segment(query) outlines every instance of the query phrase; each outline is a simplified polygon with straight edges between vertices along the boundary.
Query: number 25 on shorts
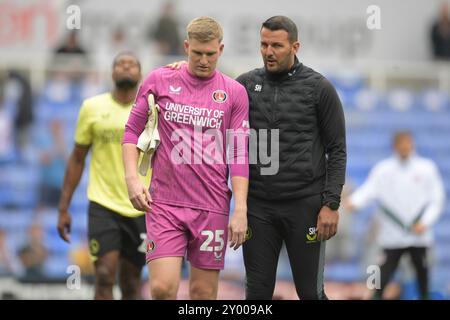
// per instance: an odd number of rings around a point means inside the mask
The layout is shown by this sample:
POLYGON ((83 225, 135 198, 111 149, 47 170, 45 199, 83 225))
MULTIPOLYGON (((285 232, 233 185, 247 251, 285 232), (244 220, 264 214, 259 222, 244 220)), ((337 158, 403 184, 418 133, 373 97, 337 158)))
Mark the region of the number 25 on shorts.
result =
POLYGON ((202 236, 206 236, 207 237, 205 241, 203 243, 200 248, 200 251, 214 252, 216 259, 220 259, 222 256, 222 251, 224 247, 225 243, 223 236, 224 236, 224 230, 215 230, 215 232, 211 230, 203 230, 201 233, 202 236), (213 240, 218 245, 214 246, 210 245, 213 240))

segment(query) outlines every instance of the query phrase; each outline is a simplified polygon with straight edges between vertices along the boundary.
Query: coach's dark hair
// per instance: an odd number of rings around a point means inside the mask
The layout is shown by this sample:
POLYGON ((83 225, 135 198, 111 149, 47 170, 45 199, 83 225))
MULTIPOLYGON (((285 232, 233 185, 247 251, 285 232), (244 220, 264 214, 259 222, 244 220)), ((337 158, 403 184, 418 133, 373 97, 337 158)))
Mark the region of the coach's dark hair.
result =
POLYGON ((298 40, 298 32, 296 24, 289 18, 285 16, 274 16, 264 21, 261 28, 266 28, 272 31, 283 30, 285 30, 288 34, 288 38, 291 43, 292 43, 298 40))
POLYGON ((131 51, 121 51, 114 57, 112 67, 114 68, 116 65, 119 58, 126 55, 126 56, 130 56, 134 58, 136 61, 138 65, 140 72, 141 70, 141 64, 139 59, 135 53, 131 51))

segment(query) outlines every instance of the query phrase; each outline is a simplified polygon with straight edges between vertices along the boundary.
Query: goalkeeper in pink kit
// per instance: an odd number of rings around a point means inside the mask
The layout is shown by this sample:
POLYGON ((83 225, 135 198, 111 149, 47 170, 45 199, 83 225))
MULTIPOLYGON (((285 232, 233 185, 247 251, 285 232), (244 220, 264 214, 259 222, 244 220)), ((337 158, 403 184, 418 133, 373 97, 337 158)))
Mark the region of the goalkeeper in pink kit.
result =
POLYGON ((183 257, 187 257, 191 265, 189 286, 191 299, 217 299, 219 271, 224 268, 224 260, 227 238, 232 248, 237 249, 244 241, 247 225, 248 151, 249 124, 248 119, 248 98, 245 88, 235 81, 216 70, 216 65, 224 46, 221 42, 223 35, 220 25, 211 18, 201 17, 191 21, 187 28, 187 40, 183 43, 188 57, 188 64, 177 70, 165 67, 152 71, 141 85, 127 124, 123 140, 123 154, 129 197, 135 208, 146 212, 147 238, 147 258, 150 274, 150 288, 153 299, 176 299, 181 273, 183 257), (148 97, 151 93, 160 107, 158 127, 161 142, 152 159, 153 173, 149 191, 138 179, 137 166, 139 150, 136 146, 139 137, 144 130, 148 117, 148 97), (227 181, 230 172, 235 205, 233 215, 228 222, 231 195, 227 181))

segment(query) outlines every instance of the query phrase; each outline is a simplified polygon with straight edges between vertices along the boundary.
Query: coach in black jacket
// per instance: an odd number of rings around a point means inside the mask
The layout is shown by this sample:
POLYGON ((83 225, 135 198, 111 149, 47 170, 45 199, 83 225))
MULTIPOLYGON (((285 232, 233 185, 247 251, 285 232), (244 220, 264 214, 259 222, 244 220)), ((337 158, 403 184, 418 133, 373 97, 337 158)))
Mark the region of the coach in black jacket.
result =
POLYGON ((345 121, 341 104, 335 90, 325 77, 299 62, 296 55, 300 45, 296 25, 288 17, 276 16, 264 22, 261 29, 261 51, 265 67, 248 72, 237 79, 248 91, 250 103, 250 125, 258 137, 258 148, 250 148, 251 158, 258 159, 256 164, 250 163, 250 182, 248 204, 248 225, 247 240, 244 244, 244 258, 246 270, 246 299, 271 299, 274 291, 277 263, 283 241, 285 242, 298 295, 302 299, 326 299, 323 287, 323 272, 325 241, 334 236, 337 230, 340 196, 345 177, 346 160, 345 121), (266 148, 276 154, 268 155, 274 160, 268 164, 255 154, 256 149, 260 152, 266 148))

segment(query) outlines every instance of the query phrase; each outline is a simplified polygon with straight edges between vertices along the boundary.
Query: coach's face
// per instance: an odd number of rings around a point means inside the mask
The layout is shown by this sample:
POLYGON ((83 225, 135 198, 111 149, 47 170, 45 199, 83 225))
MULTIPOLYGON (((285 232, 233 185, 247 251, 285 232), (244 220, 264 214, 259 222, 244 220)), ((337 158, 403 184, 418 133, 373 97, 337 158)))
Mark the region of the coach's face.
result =
POLYGON ((204 42, 191 38, 193 39, 185 40, 184 45, 185 50, 188 56, 188 66, 190 73, 196 76, 201 77, 209 77, 215 71, 217 64, 219 58, 223 51, 224 45, 218 41, 220 39, 215 39, 210 41, 204 42))
POLYGON ((136 87, 139 82, 141 78, 141 72, 139 63, 135 57, 131 55, 124 54, 120 56, 116 59, 114 63, 112 77, 114 82, 118 88, 123 89, 131 89, 136 87))
POLYGON ((288 32, 284 30, 279 30, 273 31, 266 28, 262 28, 260 34, 260 49, 266 70, 272 73, 277 73, 289 70, 293 65, 295 60, 295 56, 298 51, 300 44, 298 41, 290 43, 288 36, 288 32))

